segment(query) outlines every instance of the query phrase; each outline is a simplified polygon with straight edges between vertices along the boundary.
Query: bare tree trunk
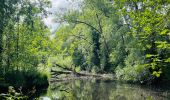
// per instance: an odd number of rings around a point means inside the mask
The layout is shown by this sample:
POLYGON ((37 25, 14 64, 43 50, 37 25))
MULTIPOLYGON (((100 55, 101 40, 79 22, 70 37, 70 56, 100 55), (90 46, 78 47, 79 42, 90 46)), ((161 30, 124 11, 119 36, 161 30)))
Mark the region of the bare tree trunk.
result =
POLYGON ((7 48, 6 55, 7 55, 7 59, 6 63, 7 65, 6 64, 7 68, 5 69, 9 70, 10 68, 10 50, 11 52, 10 47, 10 34, 7 34, 6 44, 7 48))
POLYGON ((19 64, 18 66, 19 62, 19 31, 20 33, 19 24, 19 17, 18 20, 18 26, 17 39, 17 44, 16 48, 17 54, 17 72, 19 69, 19 64))

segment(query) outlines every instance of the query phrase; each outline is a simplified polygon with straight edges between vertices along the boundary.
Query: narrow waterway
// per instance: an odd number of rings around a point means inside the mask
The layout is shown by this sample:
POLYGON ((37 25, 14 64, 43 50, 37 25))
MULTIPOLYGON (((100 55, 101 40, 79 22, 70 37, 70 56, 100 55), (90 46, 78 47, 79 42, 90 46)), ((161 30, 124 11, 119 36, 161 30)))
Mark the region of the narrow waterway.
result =
POLYGON ((169 85, 157 86, 143 86, 139 85, 122 83, 117 81, 108 81, 92 79, 88 80, 87 79, 85 80, 74 80, 58 82, 52 83, 48 88, 47 92, 43 94, 39 97, 41 100, 170 100, 170 87, 169 85))

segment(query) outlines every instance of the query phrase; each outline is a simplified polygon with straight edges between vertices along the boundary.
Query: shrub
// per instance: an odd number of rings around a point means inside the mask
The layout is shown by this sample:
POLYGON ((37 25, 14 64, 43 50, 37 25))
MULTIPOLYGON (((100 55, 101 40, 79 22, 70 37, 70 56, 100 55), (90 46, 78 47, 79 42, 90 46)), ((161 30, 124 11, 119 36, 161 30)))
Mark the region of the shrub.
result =
POLYGON ((154 76, 152 76, 152 75, 149 70, 150 69, 148 69, 143 65, 133 65, 135 66, 131 66, 127 67, 127 66, 123 68, 117 67, 115 73, 116 71, 116 77, 121 80, 131 81, 135 82, 146 83, 150 82, 149 83, 154 80, 154 76))
POLYGON ((7 72, 5 75, 5 82, 12 86, 17 87, 17 88, 21 86, 24 87, 29 88, 34 86, 36 87, 47 86, 48 84, 48 79, 47 75, 41 73, 35 70, 28 70, 26 71, 17 71, 7 72))

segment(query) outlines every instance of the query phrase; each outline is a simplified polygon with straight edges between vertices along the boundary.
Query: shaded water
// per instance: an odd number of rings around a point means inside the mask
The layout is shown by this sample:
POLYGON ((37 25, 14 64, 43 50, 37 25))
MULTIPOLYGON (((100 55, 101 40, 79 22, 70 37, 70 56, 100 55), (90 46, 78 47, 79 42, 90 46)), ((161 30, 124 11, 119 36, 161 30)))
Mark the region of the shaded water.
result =
POLYGON ((161 86, 157 86, 153 87, 149 86, 143 86, 131 84, 127 84, 115 81, 109 81, 97 80, 93 79, 95 80, 71 80, 69 81, 52 83, 49 87, 46 94, 42 94, 40 98, 42 99, 40 100, 170 100, 170 90, 169 86, 164 85, 163 87, 161 86))

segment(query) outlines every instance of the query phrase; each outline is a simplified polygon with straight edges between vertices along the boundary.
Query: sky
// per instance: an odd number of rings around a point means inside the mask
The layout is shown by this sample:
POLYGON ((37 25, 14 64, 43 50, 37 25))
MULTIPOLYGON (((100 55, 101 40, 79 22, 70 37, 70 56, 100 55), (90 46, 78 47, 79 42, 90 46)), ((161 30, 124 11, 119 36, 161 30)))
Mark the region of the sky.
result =
POLYGON ((59 25, 60 24, 55 22, 55 16, 56 18, 55 14, 62 9, 66 9, 69 4, 70 3, 66 0, 51 0, 52 6, 52 8, 49 8, 48 11, 49 11, 53 14, 49 15, 48 16, 48 17, 44 19, 45 24, 50 28, 51 32, 55 31, 56 29, 59 25))
POLYGON ((48 16, 48 17, 44 19, 45 24, 49 27, 51 32, 54 33, 54 32, 57 28, 59 25, 59 23, 56 23, 55 19, 56 17, 56 13, 61 12, 63 13, 64 12, 71 9, 75 9, 78 8, 79 4, 78 1, 80 0, 51 0, 52 6, 52 8, 49 8, 48 11, 50 11, 52 14, 48 16))

